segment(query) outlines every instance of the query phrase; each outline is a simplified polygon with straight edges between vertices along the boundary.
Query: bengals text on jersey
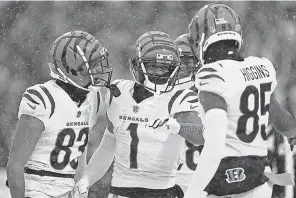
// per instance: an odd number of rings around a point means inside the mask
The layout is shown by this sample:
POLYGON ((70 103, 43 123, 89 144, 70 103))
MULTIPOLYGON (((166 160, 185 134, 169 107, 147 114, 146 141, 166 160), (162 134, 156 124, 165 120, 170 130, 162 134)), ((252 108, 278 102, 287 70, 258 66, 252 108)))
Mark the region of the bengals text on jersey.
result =
POLYGON ((116 137, 116 144, 114 170, 111 185, 115 187, 138 187, 152 189, 159 189, 170 188, 175 185, 175 178, 177 169, 179 165, 179 158, 182 148, 184 140, 182 137, 176 134, 171 134, 166 142, 161 142, 155 139, 153 129, 145 127, 146 124, 160 117, 167 117, 180 112, 191 111, 195 111, 195 106, 197 101, 197 94, 189 89, 181 90, 175 90, 162 94, 149 97, 137 103, 132 96, 135 86, 135 82, 128 80, 117 80, 112 84, 116 84, 123 94, 116 98, 111 96, 107 101, 109 106, 107 109, 107 115, 109 122, 108 126, 109 131, 113 131, 116 137))

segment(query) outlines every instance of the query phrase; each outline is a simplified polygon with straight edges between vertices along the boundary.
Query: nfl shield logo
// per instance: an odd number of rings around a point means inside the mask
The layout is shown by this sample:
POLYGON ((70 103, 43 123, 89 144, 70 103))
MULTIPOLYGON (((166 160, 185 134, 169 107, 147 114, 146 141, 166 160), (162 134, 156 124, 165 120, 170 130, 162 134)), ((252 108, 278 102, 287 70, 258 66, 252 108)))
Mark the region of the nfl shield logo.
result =
POLYGON ((210 31, 211 33, 215 33, 216 31, 216 30, 215 26, 210 26, 210 31))
POLYGON ((78 119, 81 115, 81 111, 78 111, 77 113, 77 117, 78 119))
POLYGON ((136 113, 139 111, 139 107, 137 106, 133 106, 133 112, 136 113))

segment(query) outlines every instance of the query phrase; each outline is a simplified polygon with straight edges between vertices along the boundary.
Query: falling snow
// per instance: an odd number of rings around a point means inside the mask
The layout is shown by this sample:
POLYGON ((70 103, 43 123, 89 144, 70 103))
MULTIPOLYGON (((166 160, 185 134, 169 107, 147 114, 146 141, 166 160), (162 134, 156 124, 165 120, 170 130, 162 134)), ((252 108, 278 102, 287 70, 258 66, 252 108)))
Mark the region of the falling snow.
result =
MULTIPOLYGON (((124 78, 131 79, 132 77, 129 71, 129 57, 136 39, 142 34, 151 30, 162 30, 174 38, 188 31, 188 25, 195 12, 208 2, 173 2, 169 1, 159 2, 98 2, 85 2, 81 1, 73 2, 38 2, 8 1, 0 3, 0 20, 1 24, 0 35, 0 167, 6 167, 9 148, 17 121, 17 115, 20 99, 26 88, 34 84, 43 82, 50 79, 47 63, 47 53, 50 45, 59 35, 72 30, 81 30, 89 32, 99 39, 106 47, 110 54, 110 62, 114 69, 113 79, 124 78)), ((276 92, 278 100, 295 115, 296 111, 296 70, 296 47, 295 43, 296 35, 296 4, 292 2, 227 2, 227 4, 235 9, 240 16, 243 27, 243 52, 245 56, 253 55, 266 57, 274 63, 278 74, 278 86, 276 92)), ((106 197, 108 190, 111 176, 109 171, 90 191, 89 197, 106 197)), ((285 154, 290 150, 283 143, 283 138, 276 135, 278 154, 271 153, 272 157, 277 157, 276 162, 286 161, 285 154)), ((285 193, 281 188, 276 187, 275 194, 285 193)), ((0 198, 4 198, 2 195, 3 183, 0 183, 0 198)), ((278 171, 285 171, 285 165, 278 166, 278 171)), ((285 198, 279 195, 272 198, 285 198)))

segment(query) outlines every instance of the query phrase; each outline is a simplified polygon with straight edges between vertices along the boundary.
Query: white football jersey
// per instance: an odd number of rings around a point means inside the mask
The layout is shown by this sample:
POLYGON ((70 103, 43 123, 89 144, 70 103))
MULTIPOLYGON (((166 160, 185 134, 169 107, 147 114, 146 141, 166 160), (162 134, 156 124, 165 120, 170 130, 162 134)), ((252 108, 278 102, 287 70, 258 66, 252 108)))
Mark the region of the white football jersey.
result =
POLYGON ((197 94, 189 89, 185 90, 177 90, 162 94, 158 96, 151 96, 138 103, 132 98, 135 82, 127 80, 119 80, 115 82, 122 93, 119 97, 111 97, 109 100, 109 106, 107 109, 107 116, 110 121, 109 126, 113 128, 114 133, 116 136, 116 145, 114 169, 112 181, 112 186, 121 187, 139 187, 153 189, 160 189, 169 188, 175 185, 175 181, 176 171, 179 165, 179 156, 182 149, 184 139, 180 136, 176 134, 170 134, 166 142, 161 142, 155 139, 153 129, 146 127, 148 123, 161 117, 168 117, 180 112, 194 111, 197 94))
POLYGON ((200 154, 203 147, 203 145, 195 145, 185 140, 184 141, 184 146, 182 150, 180 158, 180 162, 177 173, 176 178, 176 184, 177 184, 182 187, 183 191, 186 187, 188 187, 191 182, 193 175, 197 166, 200 154))
POLYGON ((226 101, 227 105, 228 126, 226 140, 226 151, 225 156, 244 156, 248 155, 265 156, 267 155, 267 147, 266 134, 265 130, 267 126, 269 117, 269 109, 270 97, 274 90, 277 83, 275 70, 272 64, 268 59, 256 57, 249 57, 243 60, 245 61, 223 60, 205 65, 198 71, 196 85, 200 91, 212 92, 219 95, 226 101))
MULTIPOLYGON (((79 107, 61 87, 56 84, 54 80, 51 80, 43 84, 38 84, 28 88, 23 95, 19 108, 19 117, 24 114, 32 116, 37 118, 43 122, 45 129, 41 134, 40 138, 37 143, 34 150, 25 167, 36 170, 41 170, 64 174, 74 174, 78 164, 77 158, 84 152, 86 145, 87 147, 89 133, 96 122, 100 99, 98 91, 91 91, 83 103, 79 107)), ((57 177, 55 182, 55 184, 60 183, 65 184, 62 177, 57 177)), ((54 178, 47 177, 41 177, 38 179, 43 180, 52 181, 54 178)), ((74 183, 67 183, 70 185, 74 185, 74 183)), ((31 175, 26 178, 32 177, 31 175)))
MULTIPOLYGON (((184 191, 189 185, 191 181, 196 168, 200 153, 203 146, 199 145, 201 146, 194 145, 185 140, 184 139, 183 148, 180 157, 180 162, 176 175, 176 184, 178 184, 183 190, 184 191)), ((177 85, 173 89, 180 90, 190 88, 192 88, 194 84, 192 82, 188 82, 183 84, 177 85)))

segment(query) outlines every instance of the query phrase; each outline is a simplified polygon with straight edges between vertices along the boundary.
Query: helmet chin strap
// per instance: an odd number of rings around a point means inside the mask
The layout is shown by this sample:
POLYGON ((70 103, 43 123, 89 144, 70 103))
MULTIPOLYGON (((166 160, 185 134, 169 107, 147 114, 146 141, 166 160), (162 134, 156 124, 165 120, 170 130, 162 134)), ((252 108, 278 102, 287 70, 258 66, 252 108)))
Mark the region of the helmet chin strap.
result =
POLYGON ((62 80, 60 77, 59 79, 67 83, 69 83, 83 90, 87 91, 91 91, 91 89, 85 88, 79 85, 72 80, 63 73, 60 68, 57 68, 57 70, 60 74, 62 76, 62 80))

